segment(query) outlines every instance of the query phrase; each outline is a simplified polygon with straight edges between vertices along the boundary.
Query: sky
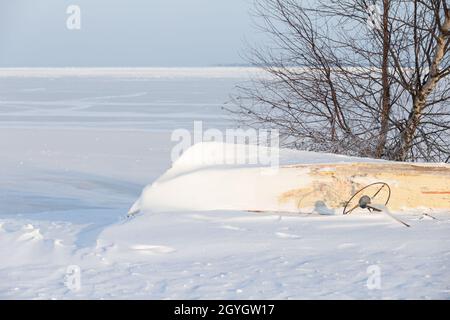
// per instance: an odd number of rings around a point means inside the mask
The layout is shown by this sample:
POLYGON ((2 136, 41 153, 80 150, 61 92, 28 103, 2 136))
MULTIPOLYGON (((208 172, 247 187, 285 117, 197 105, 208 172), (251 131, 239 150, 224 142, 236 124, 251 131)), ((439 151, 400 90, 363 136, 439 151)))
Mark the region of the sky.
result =
POLYGON ((130 67, 149 66, 176 67, 209 66, 225 64, 238 64, 246 62, 242 57, 246 42, 254 42, 259 37, 249 13, 253 0, 0 0, 0 67, 130 67), (77 5, 80 10, 80 29, 68 29, 67 24, 68 20, 71 28, 76 27, 77 16, 66 12, 70 5, 77 5))

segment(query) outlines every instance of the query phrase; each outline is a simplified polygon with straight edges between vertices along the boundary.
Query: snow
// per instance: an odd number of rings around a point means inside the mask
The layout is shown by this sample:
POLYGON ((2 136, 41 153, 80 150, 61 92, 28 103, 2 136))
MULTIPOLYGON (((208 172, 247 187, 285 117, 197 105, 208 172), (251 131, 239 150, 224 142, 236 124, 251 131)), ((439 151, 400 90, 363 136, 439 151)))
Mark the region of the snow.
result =
MULTIPOLYGON (((191 189, 219 188, 210 180, 226 171, 242 183, 247 179, 241 173, 261 169, 256 165, 231 165, 197 163, 195 153, 205 149, 201 144, 191 149, 175 162, 171 164, 171 130, 178 128, 192 129, 193 120, 203 120, 205 126, 222 129, 232 126, 220 108, 235 84, 247 80, 245 72, 226 71, 231 77, 214 70, 202 69, 197 71, 175 71, 155 77, 160 70, 127 70, 128 74, 112 76, 101 70, 74 71, 69 75, 63 70, 47 70, 36 77, 35 70, 0 71, 0 244, 0 299, 113 299, 126 298, 149 299, 186 299, 215 298, 244 299, 351 298, 374 299, 450 298, 450 238, 450 216, 445 212, 426 211, 436 219, 421 215, 422 211, 397 214, 412 226, 408 229, 384 215, 360 213, 348 216, 299 213, 255 213, 228 208, 212 208, 221 201, 193 199, 191 207, 180 206, 185 188, 173 182, 196 171, 204 173, 191 189), (127 212, 145 186, 160 185, 145 210, 132 218, 126 218, 127 212), (80 291, 66 285, 72 265, 80 267, 80 291), (380 288, 369 289, 367 285, 374 267, 380 270, 380 288)), ((324 163, 350 161, 354 159, 332 155, 280 150, 281 165, 302 162, 324 163)), ((216 148, 214 154, 220 158, 221 144, 210 144, 207 149, 216 148)))

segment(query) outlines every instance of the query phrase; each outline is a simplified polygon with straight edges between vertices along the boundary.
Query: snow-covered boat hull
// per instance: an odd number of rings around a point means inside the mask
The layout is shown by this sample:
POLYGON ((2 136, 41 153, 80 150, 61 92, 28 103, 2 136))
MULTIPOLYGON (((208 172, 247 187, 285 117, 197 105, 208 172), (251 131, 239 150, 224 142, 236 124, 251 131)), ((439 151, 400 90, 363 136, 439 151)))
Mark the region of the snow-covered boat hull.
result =
MULTIPOLYGON (((388 207, 392 210, 398 210, 415 208, 450 209, 450 164, 414 164, 383 161, 310 152, 281 149, 275 151, 280 154, 280 166, 272 167, 253 165, 233 165, 217 164, 217 160, 229 159, 229 156, 244 152, 245 147, 226 144, 204 143, 190 147, 174 165, 152 185, 145 188, 141 196, 131 209, 130 214, 141 211, 236 210, 261 211, 307 212, 335 214, 342 213, 347 202, 359 189, 376 182, 382 182, 389 185, 391 191, 388 207), (215 163, 204 164, 205 155, 213 159, 215 163)), ((387 196, 379 195, 374 201, 381 201, 384 206, 387 196)), ((261 150, 257 149, 246 154, 255 154, 261 150)))

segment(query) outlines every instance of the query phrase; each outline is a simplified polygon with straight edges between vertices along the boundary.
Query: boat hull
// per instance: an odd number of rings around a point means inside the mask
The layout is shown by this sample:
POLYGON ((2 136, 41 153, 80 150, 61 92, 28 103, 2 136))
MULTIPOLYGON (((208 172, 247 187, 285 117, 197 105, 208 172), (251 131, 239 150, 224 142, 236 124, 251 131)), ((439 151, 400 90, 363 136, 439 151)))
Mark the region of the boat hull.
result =
POLYGON ((363 187, 376 182, 385 182, 390 186, 391 193, 388 205, 390 209, 396 210, 425 207, 423 208, 450 209, 450 165, 423 165, 389 162, 391 163, 358 163, 324 164, 317 165, 311 164, 305 164, 285 167, 280 170, 307 170, 310 183, 287 191, 280 194, 278 200, 281 204, 292 203, 298 208, 313 207, 318 205, 318 200, 331 209, 343 208, 350 197, 363 187))

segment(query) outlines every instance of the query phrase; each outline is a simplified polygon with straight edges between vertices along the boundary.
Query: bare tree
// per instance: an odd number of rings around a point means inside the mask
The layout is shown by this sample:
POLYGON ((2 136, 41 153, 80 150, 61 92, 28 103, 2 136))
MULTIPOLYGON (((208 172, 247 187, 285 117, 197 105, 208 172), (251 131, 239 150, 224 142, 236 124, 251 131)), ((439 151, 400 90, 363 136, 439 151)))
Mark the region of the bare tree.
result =
POLYGON ((446 0, 384 0, 377 5, 367 0, 322 0, 311 6, 297 0, 255 0, 255 14, 260 22, 259 27, 270 36, 271 42, 268 46, 254 48, 250 51, 249 58, 253 65, 265 71, 246 85, 239 87, 232 100, 237 107, 231 109, 245 125, 261 127, 276 127, 281 131, 283 145, 304 149, 404 161, 450 161, 450 11, 446 0))

